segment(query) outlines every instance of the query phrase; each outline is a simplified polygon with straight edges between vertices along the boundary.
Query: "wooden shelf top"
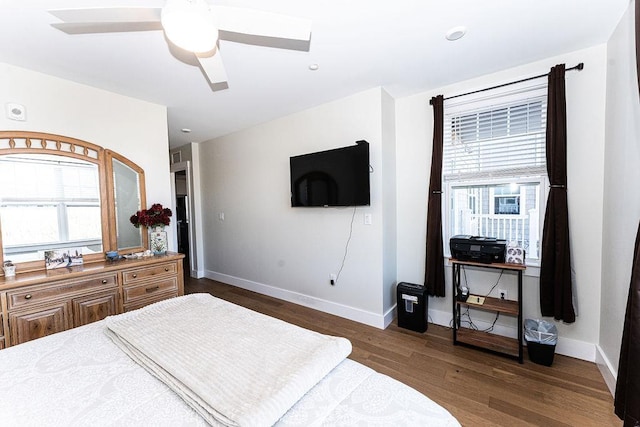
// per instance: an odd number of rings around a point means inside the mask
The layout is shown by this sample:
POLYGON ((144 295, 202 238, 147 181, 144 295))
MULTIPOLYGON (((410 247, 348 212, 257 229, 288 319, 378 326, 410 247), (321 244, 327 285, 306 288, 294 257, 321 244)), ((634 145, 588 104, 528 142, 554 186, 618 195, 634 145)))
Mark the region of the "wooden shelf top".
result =
POLYGON ((511 270, 518 271, 522 271, 526 269, 526 264, 502 263, 485 263, 470 261, 464 261, 453 258, 449 258, 449 263, 462 265, 482 267, 488 268, 499 269, 511 270))
POLYGON ((516 357, 519 357, 519 347, 518 340, 511 338, 486 332, 478 331, 465 328, 461 328, 457 330, 457 341, 464 344, 467 344, 516 357))
POLYGON ((461 305, 463 305, 482 310, 504 313, 510 315, 517 316, 519 312, 518 301, 512 300, 503 300, 498 298, 490 297, 485 297, 484 303, 480 305, 472 303, 460 301, 456 301, 461 305))

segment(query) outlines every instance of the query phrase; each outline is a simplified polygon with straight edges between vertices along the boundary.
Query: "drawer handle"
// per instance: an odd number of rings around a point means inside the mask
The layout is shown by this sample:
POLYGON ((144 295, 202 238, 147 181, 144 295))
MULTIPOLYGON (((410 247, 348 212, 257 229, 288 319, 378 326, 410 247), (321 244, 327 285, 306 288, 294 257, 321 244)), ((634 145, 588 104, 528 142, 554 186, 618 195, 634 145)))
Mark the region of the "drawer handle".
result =
POLYGON ((108 282, 108 280, 106 279, 102 279, 102 284, 107 284, 108 282))
POLYGON ((26 294, 24 298, 27 300, 31 299, 32 297, 32 295, 30 294, 26 294))
POLYGON ((133 273, 135 274, 132 274, 133 279, 134 278, 137 278, 137 274, 133 273))
POLYGON ((145 289, 147 293, 153 292, 159 289, 160 288, 158 285, 153 287, 148 287, 145 289))
POLYGON ((165 267, 164 271, 165 269, 165 272, 168 272, 170 269, 167 267, 165 267))

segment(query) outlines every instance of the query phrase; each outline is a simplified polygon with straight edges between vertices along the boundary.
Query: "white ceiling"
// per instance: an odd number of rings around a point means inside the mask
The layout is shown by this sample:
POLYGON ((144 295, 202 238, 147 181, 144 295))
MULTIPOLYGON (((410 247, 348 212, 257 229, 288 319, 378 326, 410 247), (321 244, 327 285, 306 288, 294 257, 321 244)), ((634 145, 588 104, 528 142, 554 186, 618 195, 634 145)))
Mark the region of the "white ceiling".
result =
POLYGON ((394 97, 405 96, 514 66, 606 42, 631 0, 315 0, 208 0, 214 4, 253 8, 312 19, 312 37, 309 52, 292 51, 220 41, 220 47, 228 77, 229 90, 212 92, 199 67, 181 62, 172 55, 160 31, 81 35, 67 35, 49 25, 60 21, 46 11, 52 9, 117 6, 162 7, 165 0, 0 0, 0 61, 167 106, 170 144, 173 148, 189 142, 201 142, 377 86, 382 86, 394 97), (456 42, 447 41, 444 36, 448 29, 460 25, 468 27, 468 35, 456 42), (193 129, 190 135, 180 132, 181 127, 193 129), (308 66, 317 63, 318 71, 310 71, 308 66))

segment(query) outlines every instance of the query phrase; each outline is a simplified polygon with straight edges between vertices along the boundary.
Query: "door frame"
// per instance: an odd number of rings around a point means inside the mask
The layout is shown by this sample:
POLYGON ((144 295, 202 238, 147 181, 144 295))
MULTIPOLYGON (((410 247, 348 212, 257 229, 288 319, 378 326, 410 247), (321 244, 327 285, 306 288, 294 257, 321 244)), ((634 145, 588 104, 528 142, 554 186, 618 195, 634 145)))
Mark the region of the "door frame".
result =
MULTIPOLYGON (((197 247, 195 243, 195 221, 193 195, 193 184, 191 162, 187 160, 170 165, 171 187, 171 192, 173 212, 176 213, 176 206, 177 194, 175 182, 177 172, 185 171, 186 178, 187 196, 186 213, 188 220, 189 246, 189 277, 197 277, 197 247)), ((174 242, 175 241, 177 245, 178 240, 177 231, 178 225, 172 229, 174 242)))

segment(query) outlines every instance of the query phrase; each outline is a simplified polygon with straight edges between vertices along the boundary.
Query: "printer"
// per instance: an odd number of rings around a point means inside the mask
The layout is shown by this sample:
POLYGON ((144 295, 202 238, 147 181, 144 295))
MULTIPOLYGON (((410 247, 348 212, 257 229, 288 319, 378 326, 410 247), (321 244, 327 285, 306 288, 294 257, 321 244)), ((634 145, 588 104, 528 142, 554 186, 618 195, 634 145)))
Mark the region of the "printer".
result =
POLYGON ((486 237, 466 235, 457 235, 450 238, 450 244, 451 256, 456 259, 462 261, 471 261, 483 263, 504 263, 507 243, 506 241, 491 237, 486 237))

